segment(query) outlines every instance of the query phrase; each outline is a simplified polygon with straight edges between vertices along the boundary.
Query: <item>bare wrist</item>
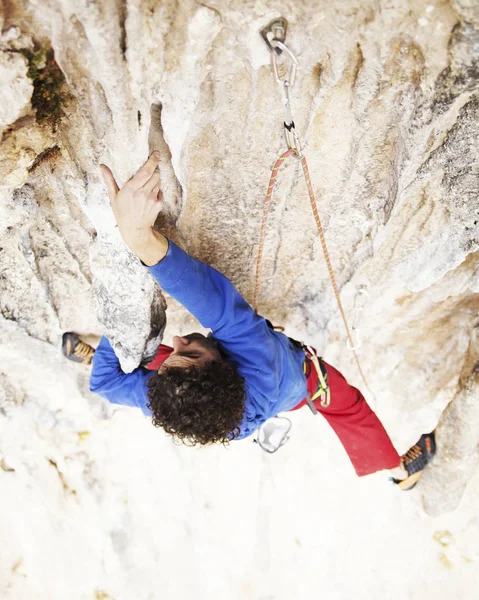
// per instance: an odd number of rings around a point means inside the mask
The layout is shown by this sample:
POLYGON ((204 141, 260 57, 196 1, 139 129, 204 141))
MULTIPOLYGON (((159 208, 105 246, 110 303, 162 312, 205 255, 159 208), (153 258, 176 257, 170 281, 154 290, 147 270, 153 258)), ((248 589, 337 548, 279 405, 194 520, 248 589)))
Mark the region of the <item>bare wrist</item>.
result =
POLYGON ((135 255, 147 266, 152 266, 156 264, 166 256, 168 249, 168 239, 157 231, 150 229, 150 231, 140 243, 136 242, 134 246, 130 246, 130 248, 135 255))

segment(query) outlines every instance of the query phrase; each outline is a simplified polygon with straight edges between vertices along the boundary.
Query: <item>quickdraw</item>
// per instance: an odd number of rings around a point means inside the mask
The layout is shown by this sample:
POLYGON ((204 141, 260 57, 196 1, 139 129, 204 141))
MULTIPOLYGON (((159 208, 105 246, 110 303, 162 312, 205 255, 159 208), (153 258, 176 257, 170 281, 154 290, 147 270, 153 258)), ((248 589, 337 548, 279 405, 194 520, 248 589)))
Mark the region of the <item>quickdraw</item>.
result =
MULTIPOLYGON (((330 258, 312 186, 306 159, 303 154, 301 142, 293 120, 290 99, 290 90, 294 84, 299 63, 295 55, 285 44, 287 25, 286 19, 280 18, 273 21, 260 32, 270 51, 272 72, 277 83, 282 86, 285 110, 284 133, 288 149, 278 158, 273 167, 265 199, 256 264, 256 276, 253 303, 253 307, 257 311, 261 279, 261 268, 266 232, 267 221, 274 185, 278 171, 284 160, 290 156, 294 156, 300 160, 312 209, 329 274, 339 309, 347 335, 348 347, 353 353, 358 370, 366 387, 370 389, 363 372, 355 348, 357 347, 354 343, 340 296, 330 258), (289 76, 281 78, 279 74, 278 59, 282 54, 290 61, 289 76)), ((312 359, 322 384, 322 376, 318 358, 314 353, 312 359)), ((314 406, 311 401, 310 406, 314 406)))

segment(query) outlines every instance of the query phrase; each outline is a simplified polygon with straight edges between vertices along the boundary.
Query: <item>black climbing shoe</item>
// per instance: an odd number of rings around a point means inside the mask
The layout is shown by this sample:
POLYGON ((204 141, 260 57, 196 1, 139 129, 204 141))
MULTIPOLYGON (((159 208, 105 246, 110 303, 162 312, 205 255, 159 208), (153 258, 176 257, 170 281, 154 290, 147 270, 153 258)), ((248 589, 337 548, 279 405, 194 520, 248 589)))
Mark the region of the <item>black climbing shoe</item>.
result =
POLYGON ((86 365, 90 365, 95 351, 93 347, 81 341, 75 333, 71 332, 65 332, 62 337, 62 351, 65 357, 72 361, 86 365))
POLYGON ((408 473, 408 477, 402 480, 392 478, 390 479, 404 491, 413 489, 419 480, 424 470, 434 457, 436 452, 436 445, 434 432, 423 434, 416 444, 409 449, 402 457, 402 463, 408 473))

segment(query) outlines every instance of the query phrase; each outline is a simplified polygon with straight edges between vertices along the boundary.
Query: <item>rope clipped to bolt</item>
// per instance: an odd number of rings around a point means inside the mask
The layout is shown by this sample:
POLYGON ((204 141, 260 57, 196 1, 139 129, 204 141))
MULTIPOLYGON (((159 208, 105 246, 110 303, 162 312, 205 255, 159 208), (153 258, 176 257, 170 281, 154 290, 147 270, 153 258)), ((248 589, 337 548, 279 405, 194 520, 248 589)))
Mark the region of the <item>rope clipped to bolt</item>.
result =
POLYGON ((257 312, 261 280, 261 271, 268 216, 271 204, 273 189, 279 169, 285 160, 290 156, 294 156, 300 160, 312 209, 318 232, 329 275, 346 332, 350 347, 361 377, 366 387, 370 389, 360 364, 346 316, 341 300, 329 254, 326 241, 313 190, 306 159, 302 152, 300 140, 292 118, 289 90, 294 84, 298 63, 297 59, 290 49, 284 44, 285 29, 273 22, 261 32, 271 52, 271 59, 273 75, 276 81, 283 87, 286 118, 284 125, 284 130, 288 149, 276 161, 273 167, 264 203, 259 245, 256 262, 256 270, 253 307, 257 312), (283 79, 279 76, 278 65, 278 57, 283 50, 291 61, 289 77, 283 79), (271 36, 267 35, 271 32, 271 36))

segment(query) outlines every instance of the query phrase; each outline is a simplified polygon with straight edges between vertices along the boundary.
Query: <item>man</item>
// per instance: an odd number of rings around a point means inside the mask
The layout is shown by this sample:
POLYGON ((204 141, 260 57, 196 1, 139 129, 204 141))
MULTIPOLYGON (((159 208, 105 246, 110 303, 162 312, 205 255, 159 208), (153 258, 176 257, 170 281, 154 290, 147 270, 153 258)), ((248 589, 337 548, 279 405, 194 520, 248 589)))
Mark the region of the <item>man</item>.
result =
POLYGON ((155 151, 141 169, 120 190, 108 166, 101 167, 114 215, 124 241, 165 291, 175 298, 207 328, 212 330, 212 338, 198 333, 173 338, 173 349, 163 345, 148 369, 138 368, 130 374, 123 373, 110 343, 104 336, 95 352, 73 334, 64 335, 64 354, 73 360, 88 362, 94 357, 89 389, 115 403, 139 408, 168 433, 190 444, 225 443, 251 435, 268 419, 283 411, 295 410, 307 403, 323 414, 338 435, 358 475, 362 476, 383 469, 394 469, 403 475, 393 480, 403 489, 412 489, 435 452, 434 434, 425 434, 402 458, 398 455, 382 425, 357 389, 349 385, 338 371, 309 353, 300 344, 273 330, 265 319, 257 314, 241 296, 230 281, 216 270, 191 257, 152 227, 161 208, 160 176, 157 167, 160 155, 155 151))

